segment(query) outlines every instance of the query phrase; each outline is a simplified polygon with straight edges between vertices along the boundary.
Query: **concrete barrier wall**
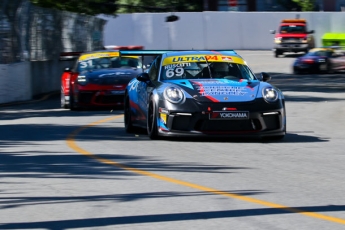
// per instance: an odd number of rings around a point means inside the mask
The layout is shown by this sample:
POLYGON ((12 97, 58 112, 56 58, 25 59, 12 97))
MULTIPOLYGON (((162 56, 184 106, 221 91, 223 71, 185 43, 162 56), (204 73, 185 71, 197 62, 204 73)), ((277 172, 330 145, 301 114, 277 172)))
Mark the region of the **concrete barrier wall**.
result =
POLYGON ((20 62, 22 63, 6 64, 0 64, 0 103, 5 103, 17 101, 23 101, 30 100, 32 95, 31 91, 30 70, 30 62, 20 62))
POLYGON ((74 62, 75 61, 66 61, 52 60, 47 61, 43 61, 31 62, 31 72, 32 92, 32 96, 36 96, 38 95, 56 91, 59 91, 61 87, 61 81, 60 83, 61 76, 65 67, 72 67, 74 62))
POLYGON ((287 18, 296 18, 296 15, 307 20, 308 24, 309 30, 315 30, 314 34, 317 46, 322 46, 321 40, 324 33, 333 32, 345 33, 345 26, 344 22, 345 16, 344 12, 209 12, 187 13, 178 12, 174 14, 180 18, 175 22, 165 22, 165 18, 171 13, 150 13, 120 14, 117 18, 102 17, 107 20, 104 30, 104 45, 118 45, 122 46, 131 45, 142 45, 147 49, 207 49, 268 50, 273 48, 273 36, 269 31, 273 29, 277 29, 281 20, 287 18))
POLYGON ((0 64, 0 104, 14 102, 31 100, 36 96, 52 92, 60 91, 60 81, 61 75, 65 67, 72 67, 74 61, 62 61, 56 60, 54 61, 28 62, 23 62, 11 64, 0 64))

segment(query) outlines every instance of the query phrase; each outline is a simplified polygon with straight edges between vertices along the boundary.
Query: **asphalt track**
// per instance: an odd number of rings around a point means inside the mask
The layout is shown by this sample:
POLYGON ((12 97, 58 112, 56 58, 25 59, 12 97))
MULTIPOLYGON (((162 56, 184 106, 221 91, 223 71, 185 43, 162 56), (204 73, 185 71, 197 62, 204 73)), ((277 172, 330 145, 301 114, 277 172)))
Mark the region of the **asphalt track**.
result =
POLYGON ((288 127, 286 139, 278 142, 264 142, 256 140, 220 139, 199 140, 195 139, 181 139, 150 141, 144 131, 133 135, 124 133, 122 110, 96 110, 73 112, 59 108, 59 97, 54 95, 32 103, 1 107, 0 132, 0 229, 232 229, 344 229, 345 219, 343 166, 345 161, 344 152, 344 78, 343 74, 325 75, 291 75, 291 64, 296 55, 275 59, 270 51, 239 51, 256 73, 263 71, 270 72, 273 77, 271 82, 282 89, 286 97, 288 127))

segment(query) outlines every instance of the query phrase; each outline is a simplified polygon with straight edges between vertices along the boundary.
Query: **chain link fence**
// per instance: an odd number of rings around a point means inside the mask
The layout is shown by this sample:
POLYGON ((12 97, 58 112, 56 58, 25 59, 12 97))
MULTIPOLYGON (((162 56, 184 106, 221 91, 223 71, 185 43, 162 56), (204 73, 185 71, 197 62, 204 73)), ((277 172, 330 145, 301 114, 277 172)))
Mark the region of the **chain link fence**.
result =
POLYGON ((103 48, 103 29, 106 21, 97 17, 66 12, 34 6, 27 0, 0 0, 0 64, 5 64, 23 61, 40 61, 53 60, 59 57, 61 52, 82 52, 95 50, 103 48))

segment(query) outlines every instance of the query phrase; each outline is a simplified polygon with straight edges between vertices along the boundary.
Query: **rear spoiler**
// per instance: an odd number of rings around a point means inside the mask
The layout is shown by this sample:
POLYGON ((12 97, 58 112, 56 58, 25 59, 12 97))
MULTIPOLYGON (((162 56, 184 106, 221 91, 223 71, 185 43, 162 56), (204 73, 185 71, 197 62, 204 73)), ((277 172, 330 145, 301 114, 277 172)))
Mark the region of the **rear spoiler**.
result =
POLYGON ((172 52, 172 50, 119 50, 120 56, 154 56, 163 54, 168 52, 172 52))
POLYGON ((78 58, 82 52, 61 52, 60 55, 60 60, 73 60, 78 58))
MULTIPOLYGON (((165 53, 171 52, 186 51, 200 51, 198 50, 119 50, 120 56, 148 56, 161 55, 165 53)), ((230 52, 234 53, 238 55, 236 51, 232 50, 210 50, 208 51, 217 52, 230 52)), ((199 50, 202 51, 204 50, 199 50)))

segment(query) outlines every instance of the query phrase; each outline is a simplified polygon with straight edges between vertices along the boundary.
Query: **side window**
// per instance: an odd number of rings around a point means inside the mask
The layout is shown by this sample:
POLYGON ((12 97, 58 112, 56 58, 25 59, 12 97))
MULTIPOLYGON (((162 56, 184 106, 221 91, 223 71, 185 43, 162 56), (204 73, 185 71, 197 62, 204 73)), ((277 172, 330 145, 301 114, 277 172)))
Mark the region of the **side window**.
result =
POLYGON ((151 81, 155 81, 158 80, 158 76, 160 64, 161 57, 160 56, 156 58, 152 64, 148 73, 151 80, 151 81))

